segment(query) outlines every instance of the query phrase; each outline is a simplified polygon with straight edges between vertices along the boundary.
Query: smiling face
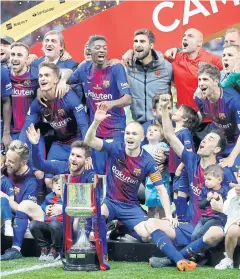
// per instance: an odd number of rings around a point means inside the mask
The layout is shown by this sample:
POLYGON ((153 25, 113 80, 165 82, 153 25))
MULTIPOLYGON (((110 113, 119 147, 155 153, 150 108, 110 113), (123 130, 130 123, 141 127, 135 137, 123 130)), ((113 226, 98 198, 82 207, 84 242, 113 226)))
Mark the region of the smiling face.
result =
MULTIPOLYGON (((152 109, 153 116, 160 122, 158 123, 162 123, 162 109, 160 105, 161 100, 160 98, 159 103, 156 104, 156 109, 152 109)), ((173 105, 171 100, 170 99, 167 107, 169 114, 170 118, 172 118, 173 112, 173 105)))
POLYGON ((10 58, 11 46, 10 44, 7 44, 3 42, 1 42, 0 45, 0 62, 3 63, 8 62, 10 58))
POLYGON ((215 155, 218 154, 221 150, 221 149, 218 145, 220 138, 220 137, 218 134, 214 133, 208 133, 201 142, 198 149, 197 154, 201 157, 209 157, 213 155, 214 153, 215 155))
MULTIPOLYGON (((39 77, 38 79, 41 91, 50 91, 54 88, 55 88, 59 80, 57 76, 53 70, 51 68, 47 67, 44 66, 39 69, 39 77)), ((54 91, 53 94, 55 95, 54 91)))
POLYGON ((218 87, 219 80, 213 80, 208 74, 204 72, 198 76, 198 86, 201 91, 204 98, 208 98, 208 97, 213 95, 215 91, 215 88, 218 87))
POLYGON ((240 61, 240 53, 237 49, 236 47, 231 46, 229 47, 224 48, 222 57, 222 61, 223 67, 225 72, 228 73, 232 72, 236 64, 236 63, 240 61))
POLYGON ((15 174, 20 171, 21 167, 23 166, 19 155, 15 152, 11 150, 8 150, 6 154, 6 165, 8 174, 11 175, 15 174))
POLYGON ((25 47, 21 46, 13 46, 11 50, 10 57, 10 61, 11 67, 15 75, 21 75, 25 73, 27 69, 28 56, 29 56, 28 50, 25 47))
POLYGON ((134 151, 136 151, 141 148, 140 147, 141 142, 144 138, 144 131, 141 125, 138 123, 133 122, 128 124, 125 130, 124 139, 126 149, 131 152, 134 151))
POLYGON ((195 52, 200 48, 202 47, 202 33, 196 29, 192 29, 194 28, 186 30, 183 36, 182 41, 182 51, 185 53, 189 54, 195 52))
POLYGON ((105 40, 97 40, 93 42, 90 47, 91 55, 92 60, 95 65, 96 66, 101 68, 105 63, 107 58, 107 44, 105 40))
POLYGON ((81 148, 73 147, 70 154, 69 159, 69 169, 71 174, 77 174, 79 173, 84 169, 86 160, 85 151, 85 150, 81 148))
POLYGON ((63 50, 63 46, 58 35, 56 34, 49 34, 44 38, 43 45, 43 51, 45 55, 49 60, 49 61, 53 61, 57 59, 61 54, 63 50))

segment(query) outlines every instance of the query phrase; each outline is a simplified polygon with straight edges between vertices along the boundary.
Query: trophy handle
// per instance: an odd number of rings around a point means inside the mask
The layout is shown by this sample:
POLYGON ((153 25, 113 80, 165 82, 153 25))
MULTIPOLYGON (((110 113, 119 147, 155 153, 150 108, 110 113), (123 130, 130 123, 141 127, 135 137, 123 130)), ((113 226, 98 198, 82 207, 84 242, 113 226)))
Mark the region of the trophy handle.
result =
POLYGON ((99 180, 102 180, 102 186, 103 184, 102 190, 103 188, 102 196, 101 205, 102 205, 106 197, 107 188, 106 175, 103 175, 95 174, 94 180, 95 182, 95 188, 99 182, 99 180))

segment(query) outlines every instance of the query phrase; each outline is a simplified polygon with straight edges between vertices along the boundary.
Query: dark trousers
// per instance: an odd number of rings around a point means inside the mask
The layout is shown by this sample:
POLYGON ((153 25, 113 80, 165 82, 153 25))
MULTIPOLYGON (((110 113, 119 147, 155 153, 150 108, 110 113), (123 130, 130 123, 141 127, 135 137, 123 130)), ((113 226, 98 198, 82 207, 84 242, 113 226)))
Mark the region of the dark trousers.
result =
POLYGON ((50 247, 55 249, 55 250, 59 252, 61 248, 62 244, 62 232, 63 226, 61 222, 55 221, 48 223, 43 222, 34 220, 35 221, 31 221, 30 226, 30 230, 37 243, 41 248, 45 247, 49 248, 50 247))

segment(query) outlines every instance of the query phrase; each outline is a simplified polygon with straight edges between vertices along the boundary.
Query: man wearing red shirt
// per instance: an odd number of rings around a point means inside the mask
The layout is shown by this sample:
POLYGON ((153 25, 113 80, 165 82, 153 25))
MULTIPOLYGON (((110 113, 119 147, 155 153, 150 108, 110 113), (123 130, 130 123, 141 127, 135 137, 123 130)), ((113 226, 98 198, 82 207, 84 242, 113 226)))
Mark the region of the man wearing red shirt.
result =
POLYGON ((186 30, 183 36, 182 41, 182 49, 178 53, 176 48, 167 50, 165 54, 166 58, 172 63, 174 75, 174 80, 176 85, 177 95, 177 102, 178 106, 185 104, 191 106, 197 110, 196 104, 194 103, 193 96, 198 86, 198 78, 197 73, 200 65, 204 63, 212 64, 216 66, 221 70, 223 69, 222 64, 221 57, 218 56, 206 51, 202 48, 203 40, 203 35, 198 29, 191 28, 186 30))

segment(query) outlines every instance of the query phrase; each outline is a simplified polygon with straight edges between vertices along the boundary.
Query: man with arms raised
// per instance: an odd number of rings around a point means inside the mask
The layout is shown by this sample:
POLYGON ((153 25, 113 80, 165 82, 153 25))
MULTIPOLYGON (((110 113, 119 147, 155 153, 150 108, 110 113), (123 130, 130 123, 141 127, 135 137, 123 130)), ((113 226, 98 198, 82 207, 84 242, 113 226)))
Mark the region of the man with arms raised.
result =
MULTIPOLYGON (((33 163, 36 168, 42 170, 40 171, 47 172, 53 174, 66 174, 66 179, 71 183, 94 183, 94 178, 95 172, 92 170, 86 170, 85 167, 91 155, 91 149, 86 144, 81 141, 74 141, 71 145, 71 149, 69 157, 67 162, 57 160, 51 161, 47 160, 43 160, 40 155, 39 143, 40 135, 40 131, 39 129, 36 131, 32 123, 27 130, 27 135, 29 140, 33 146, 33 163)), ((95 231, 95 238, 99 234, 100 242, 100 249, 97 249, 101 270, 105 270, 110 268, 108 263, 106 259, 107 253, 107 247, 106 236, 107 230, 105 217, 100 214, 100 207, 97 211, 97 218, 94 218, 93 220, 95 231)), ((69 228, 71 224, 69 219, 66 214, 66 223, 64 229, 65 233, 64 237, 66 241, 66 246, 68 250, 71 246, 71 241, 68 240, 71 233, 69 228)), ((87 226, 85 229, 90 233, 92 225, 92 219, 87 217, 87 226)), ((66 200, 63 201, 66 203, 66 200)))
MULTIPOLYGON (((187 170, 190 185, 189 192, 190 201, 189 202, 189 220, 191 224, 196 225, 200 219, 201 215, 201 210, 198 205, 198 201, 200 193, 204 186, 204 170, 210 165, 216 164, 217 162, 216 156, 225 148, 226 144, 225 138, 219 131, 213 131, 205 136, 205 137, 201 142, 197 154, 186 150, 183 145, 174 133, 174 129, 171 122, 167 108, 169 101, 169 95, 162 95, 160 100, 162 109, 162 122, 165 136, 173 149, 182 160, 187 170)), ((197 254, 202 253, 223 239, 224 235, 222 228, 213 225, 209 230, 207 230, 203 237, 192 243, 182 250, 180 252, 184 258, 188 259, 197 254)), ((235 179, 234 175, 229 168, 224 168, 224 179, 222 185, 224 187, 229 188, 229 183, 236 180, 235 179)), ((212 209, 218 209, 222 207, 222 201, 220 200, 214 202, 212 209)), ((159 259, 157 263, 152 262, 152 265, 161 266, 161 259, 159 259)))
POLYGON ((200 67, 198 74, 198 91, 195 97, 195 101, 198 107, 202 118, 206 117, 212 119, 212 126, 219 129, 225 136, 227 140, 227 147, 225 150, 221 150, 222 154, 225 158, 220 161, 222 166, 236 167, 236 165, 240 165, 240 97, 239 93, 235 90, 231 88, 219 88, 220 72, 218 68, 214 66, 209 64, 205 64, 200 67))
POLYGON ((167 218, 171 227, 176 227, 176 220, 172 218, 169 197, 161 179, 161 176, 156 163, 152 157, 144 150, 140 146, 141 142, 144 138, 144 132, 142 126, 137 122, 132 122, 128 124, 125 130, 124 143, 116 142, 108 142, 96 137, 97 128, 103 120, 112 116, 107 113, 108 107, 104 104, 100 104, 95 114, 94 120, 89 129, 86 136, 85 141, 89 146, 98 150, 107 152, 109 156, 107 174, 107 195, 102 208, 102 213, 110 221, 115 218, 122 222, 129 230, 130 232, 134 231, 139 236, 143 238, 148 238, 151 234, 152 239, 161 250, 169 256, 172 256, 179 270, 184 270, 195 269, 196 265, 185 260, 176 250, 166 235, 162 234, 155 224, 155 219, 148 219, 147 214, 141 207, 137 197, 139 186, 148 175, 158 192, 167 218))
POLYGON ((10 145, 6 155, 6 162, 7 170, 9 177, 13 184, 14 192, 14 200, 7 195, 0 191, 0 196, 8 199, 11 208, 15 215, 13 230, 14 235, 12 248, 5 251, 4 255, 1 256, 0 260, 10 260, 20 258, 22 257, 21 252, 20 252, 23 240, 28 224, 28 219, 42 221, 44 220, 44 216, 40 206, 36 204, 37 199, 38 185, 36 178, 27 165, 30 153, 27 145, 18 140, 13 140, 10 145))
MULTIPOLYGON (((90 116, 90 123, 93 122, 95 112, 97 108, 97 105, 104 104, 111 115, 111 118, 107 118, 97 127, 97 136, 103 139, 118 141, 123 141, 123 136, 126 123, 126 118, 124 110, 124 107, 130 105, 132 98, 124 68, 120 63, 109 66, 107 58, 107 45, 106 38, 100 35, 94 35, 89 38, 88 43, 88 47, 91 52, 92 60, 86 63, 82 63, 70 78, 69 83, 82 83, 83 88, 86 98, 86 103, 90 116)), ((107 158, 106 153, 93 150, 93 162, 96 172, 100 174, 105 174, 106 168, 106 162, 107 158)))

